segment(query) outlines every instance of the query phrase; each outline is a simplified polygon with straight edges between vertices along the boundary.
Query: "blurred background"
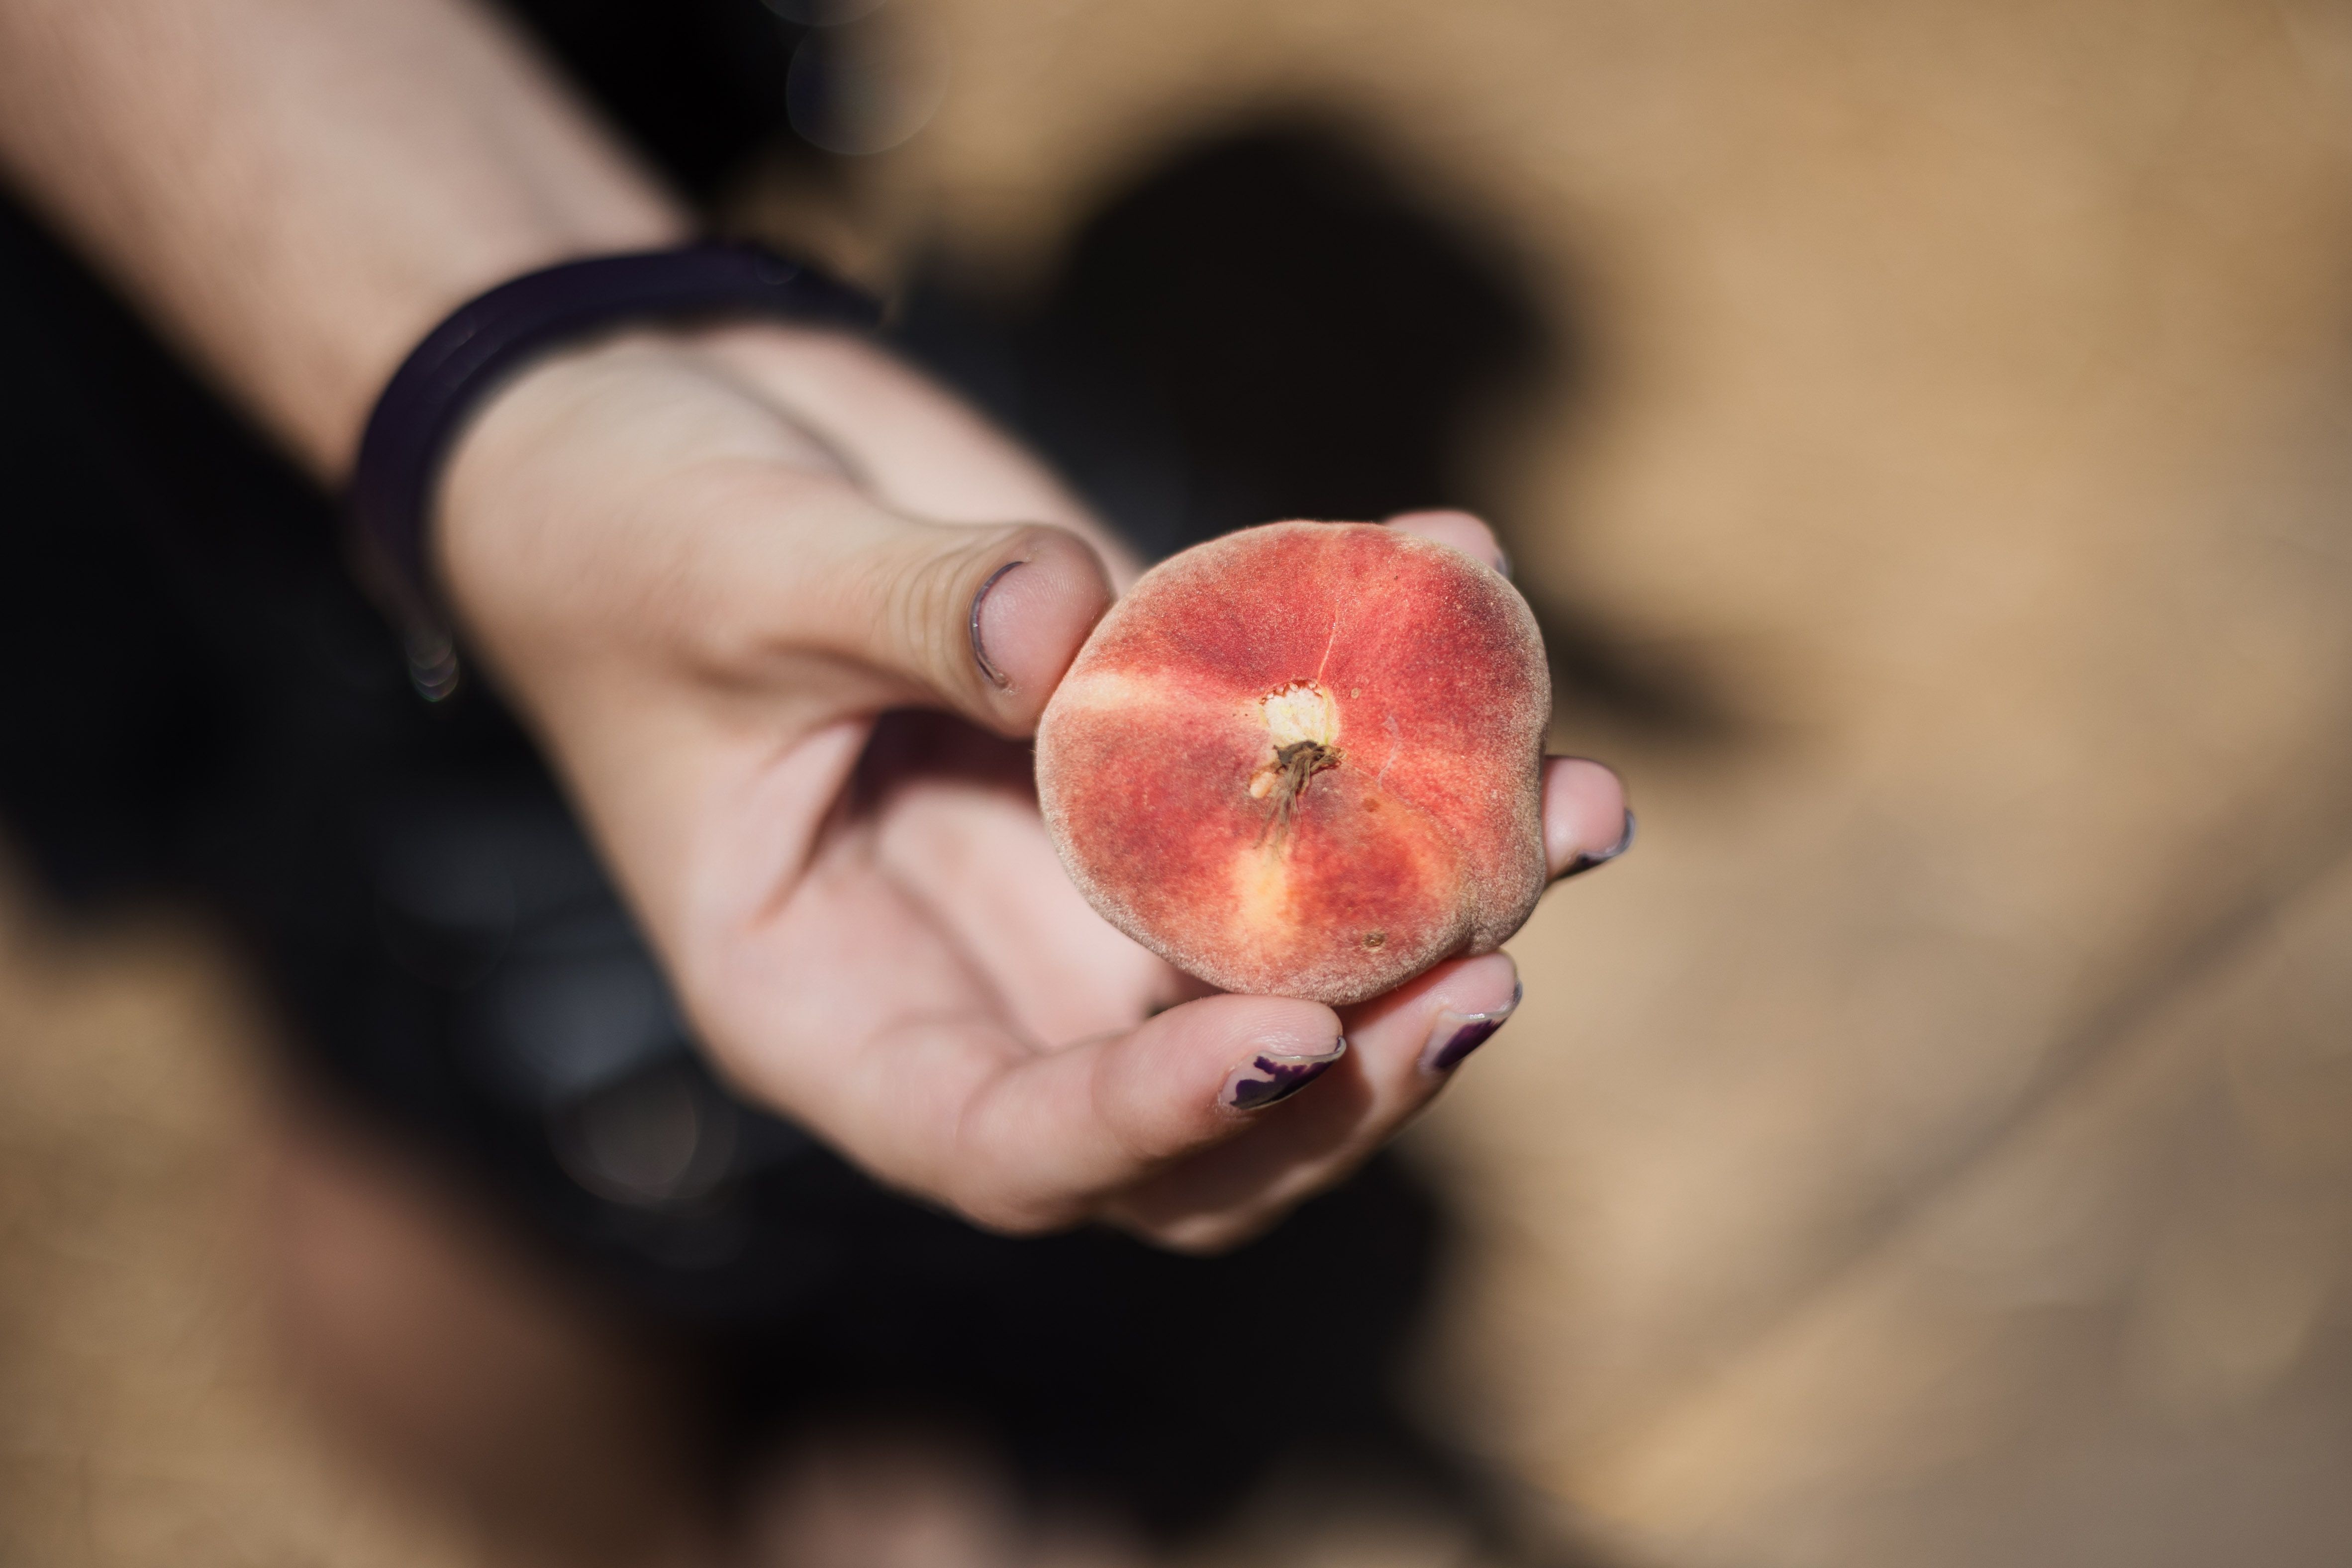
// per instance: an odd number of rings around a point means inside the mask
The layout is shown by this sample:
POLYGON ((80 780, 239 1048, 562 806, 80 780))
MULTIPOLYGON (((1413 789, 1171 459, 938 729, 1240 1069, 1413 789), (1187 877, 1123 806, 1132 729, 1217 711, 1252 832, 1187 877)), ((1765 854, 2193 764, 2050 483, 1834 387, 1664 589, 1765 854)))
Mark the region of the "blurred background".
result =
POLYGON ((1639 852, 1552 895, 1515 944, 1528 1003, 1391 1164, 1206 1274, 1082 1237, 1021 1277, 941 1220, 902 1215, 702 1074, 586 851, 503 718, 425 712, 336 563, 326 513, 13 208, 0 226, 13 316, 5 446, 18 525, 57 528, 43 583, 0 584, 9 688, 0 817, 0 1559, 64 1564, 516 1562, 509 1516, 557 1516, 550 1560, 666 1561, 631 1499, 666 1481, 610 1430, 714 1471, 824 1412, 939 1412, 1034 1494, 1113 1500, 1166 1555, 1201 1564, 2305 1564, 2352 1558, 2352 6, 2318 0, 710 0, 515 7, 724 227, 810 253, 894 298, 898 341, 1046 449, 1112 520, 1154 552, 1249 521, 1465 504, 1495 520, 1555 651, 1559 749, 1617 764, 1643 817, 1639 852), (1289 1393, 1177 1386, 1263 1321, 1318 1325, 1289 1393), (1075 1292, 1124 1304, 1055 1377, 1030 1352, 1075 1292), (173 538, 125 595, 56 585, 122 580, 125 541, 173 538), (475 1447, 419 1438, 464 1394, 475 1447), (905 1347, 955 1320, 954 1375, 905 1347))

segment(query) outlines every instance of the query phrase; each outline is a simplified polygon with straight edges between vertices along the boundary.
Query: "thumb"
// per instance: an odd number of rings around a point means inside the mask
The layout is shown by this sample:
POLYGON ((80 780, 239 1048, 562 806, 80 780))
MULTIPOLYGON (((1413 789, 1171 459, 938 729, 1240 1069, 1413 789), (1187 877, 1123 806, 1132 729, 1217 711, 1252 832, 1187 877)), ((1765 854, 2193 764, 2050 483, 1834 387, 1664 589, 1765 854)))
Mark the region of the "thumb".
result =
POLYGON ((1093 549, 1071 531, 1045 525, 971 526, 894 518, 866 538, 852 568, 838 574, 823 612, 835 649, 908 681, 941 704, 992 731, 1009 735, 1027 734, 1087 636, 1113 600, 1107 568, 1093 549))

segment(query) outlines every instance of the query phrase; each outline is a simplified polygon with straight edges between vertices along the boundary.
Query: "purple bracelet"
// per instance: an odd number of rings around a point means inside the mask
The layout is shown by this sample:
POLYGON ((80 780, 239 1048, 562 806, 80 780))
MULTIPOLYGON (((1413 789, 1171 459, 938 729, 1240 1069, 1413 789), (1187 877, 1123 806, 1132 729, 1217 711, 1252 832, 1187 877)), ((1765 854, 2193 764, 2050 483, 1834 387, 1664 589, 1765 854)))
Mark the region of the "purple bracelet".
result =
POLYGON ((812 268, 751 245, 711 243, 663 251, 594 258, 560 264, 500 284, 458 308, 422 340, 387 383, 366 422, 345 508, 365 574, 401 626, 412 682, 425 700, 439 700, 456 689, 459 668, 448 621, 431 582, 426 530, 436 479, 454 437, 478 401, 529 356, 601 328, 635 320, 748 314, 871 329, 882 317, 877 301, 812 268))

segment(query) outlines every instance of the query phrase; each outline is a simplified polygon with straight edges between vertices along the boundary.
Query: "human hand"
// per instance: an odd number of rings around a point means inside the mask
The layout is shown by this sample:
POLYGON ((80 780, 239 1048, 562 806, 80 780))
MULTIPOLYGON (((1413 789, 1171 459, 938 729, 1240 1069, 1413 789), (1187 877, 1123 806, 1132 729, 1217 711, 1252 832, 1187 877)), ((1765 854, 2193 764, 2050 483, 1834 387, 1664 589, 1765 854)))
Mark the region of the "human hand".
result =
MULTIPOLYGON (((1045 471, 959 403, 879 351, 852 337, 763 324, 621 338, 541 362, 483 409, 449 464, 436 540, 440 566, 472 648, 544 742, 668 970, 700 1039, 739 1088, 790 1115, 880 1179, 1007 1232, 1044 1231, 1096 1217, 1185 1249, 1231 1245, 1345 1174, 1422 1109, 1517 998, 1507 955, 1454 961, 1344 1015, 1297 999, 1208 994, 1096 917, 1061 869, 1036 814, 1024 736, 1131 563, 1045 471)), ((1596 763, 1554 760, 1545 774, 1545 843, 1555 875, 1618 844, 1628 818, 1616 778, 1596 763)), ((1485 527, 1463 513, 1418 513, 1395 523, 1498 560, 1485 527)))

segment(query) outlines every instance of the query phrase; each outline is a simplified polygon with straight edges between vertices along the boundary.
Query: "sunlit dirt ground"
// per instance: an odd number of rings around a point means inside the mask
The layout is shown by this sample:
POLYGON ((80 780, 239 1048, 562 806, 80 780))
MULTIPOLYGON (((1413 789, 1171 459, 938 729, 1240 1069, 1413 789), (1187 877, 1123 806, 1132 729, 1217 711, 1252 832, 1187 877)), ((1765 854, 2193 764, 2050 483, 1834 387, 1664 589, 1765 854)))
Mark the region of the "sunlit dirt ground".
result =
MULTIPOLYGON (((1584 383, 1492 435, 1492 489, 1525 585, 1706 699, 1706 724, 1643 728, 1564 693, 1557 742, 1621 764, 1643 822, 1637 853, 1553 897, 1517 943, 1528 1002, 1412 1142, 1462 1198, 1475 1236, 1423 1385, 1438 1420, 1533 1486, 1603 1562, 1703 1565, 2334 1563, 2352 1559, 2352 1330, 2344 1286, 2352 1199, 2352 8, 2198 0, 1605 4, 1524 0, 906 0, 951 46, 955 89, 929 131, 876 163, 856 222, 869 264, 940 246, 1017 279, 1094 195, 1171 138, 1292 104, 1355 122, 1437 200, 1517 250, 1589 352, 1584 383)), ((465 1562, 474 1542, 411 1515, 313 1428, 270 1352, 241 1195, 256 1179, 256 1011, 205 939, 166 918, 98 935, 57 935, 17 897, 0 934, 0 1558, 60 1563, 465 1562)), ((1389 1536, 1349 1560, 1444 1562, 1389 1536)))
POLYGON ((325 1439, 276 1341, 258 1221, 270 1173, 257 1016, 216 946, 180 920, 146 919, 76 937, 35 923, 12 877, 0 922, 0 1560, 60 1564, 344 1563, 368 1568, 475 1562, 459 1539, 397 1505, 396 1494, 325 1439))

